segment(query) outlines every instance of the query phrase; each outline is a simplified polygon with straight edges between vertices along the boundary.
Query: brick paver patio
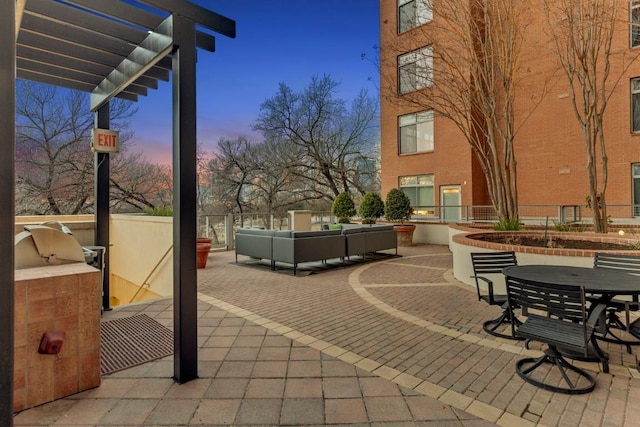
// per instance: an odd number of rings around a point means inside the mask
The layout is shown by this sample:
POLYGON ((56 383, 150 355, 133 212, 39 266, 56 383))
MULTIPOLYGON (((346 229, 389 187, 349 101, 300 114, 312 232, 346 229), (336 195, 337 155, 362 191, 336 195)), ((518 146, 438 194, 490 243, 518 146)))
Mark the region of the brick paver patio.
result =
MULTIPOLYGON (((245 257, 235 266, 233 252, 211 253, 207 268, 199 271, 199 379, 180 386, 171 379, 173 366, 171 356, 102 377, 101 387, 17 414, 14 425, 376 425, 480 426, 484 425, 609 426, 640 425, 640 384, 635 366, 636 358, 614 344, 606 347, 612 360, 611 374, 602 373, 596 363, 579 363, 597 374, 597 389, 588 395, 572 396, 551 393, 526 384, 515 374, 514 361, 536 350, 526 351, 521 343, 487 336, 481 329, 482 321, 497 315, 500 309, 477 301, 475 290, 456 281, 452 275, 452 257, 447 247, 421 245, 399 249, 401 256, 326 270, 316 274, 293 276, 288 268, 274 272, 245 263, 245 257)), ((172 324, 171 298, 125 306, 104 314, 104 319, 144 313, 170 328, 172 324)))

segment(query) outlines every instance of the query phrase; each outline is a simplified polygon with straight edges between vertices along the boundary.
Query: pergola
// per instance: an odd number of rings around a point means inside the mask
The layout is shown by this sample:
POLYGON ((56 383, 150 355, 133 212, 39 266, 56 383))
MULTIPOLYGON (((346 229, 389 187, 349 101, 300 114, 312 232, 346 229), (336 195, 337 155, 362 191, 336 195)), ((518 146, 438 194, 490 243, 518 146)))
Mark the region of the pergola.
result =
MULTIPOLYGON (((0 258, 0 390, 0 425, 12 425, 13 380, 15 169, 15 77, 91 93, 91 109, 95 114, 95 128, 109 129, 109 102, 114 97, 135 101, 158 87, 158 80, 168 81, 172 74, 173 150, 173 185, 174 221, 173 225, 174 313, 174 379, 182 384, 197 377, 197 284, 196 255, 196 49, 214 52, 215 39, 211 32, 235 38, 235 22, 214 12, 185 0, 4 0, 0 19, 0 39, 4 42, 0 54, 0 140, 3 146, 0 155, 0 203, 6 208, 0 211, 0 251, 6 255, 0 258)), ((95 153, 95 170, 96 245, 109 247, 109 153, 95 153)))

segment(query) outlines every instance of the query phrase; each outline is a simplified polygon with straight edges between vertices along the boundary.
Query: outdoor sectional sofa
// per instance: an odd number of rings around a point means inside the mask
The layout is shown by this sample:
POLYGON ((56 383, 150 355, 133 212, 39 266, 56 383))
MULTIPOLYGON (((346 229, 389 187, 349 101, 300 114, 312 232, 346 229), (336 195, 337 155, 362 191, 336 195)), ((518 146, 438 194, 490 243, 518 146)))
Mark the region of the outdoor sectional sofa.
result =
POLYGON ((368 225, 342 224, 342 232, 345 236, 345 241, 346 245, 345 252, 347 259, 351 256, 359 255, 365 258, 367 253, 372 253, 382 250, 395 249, 397 255, 397 234, 392 225, 376 225, 372 224, 368 225))
POLYGON ((397 255, 397 237, 392 225, 367 225, 345 224, 341 229, 306 231, 282 231, 246 228, 241 228, 236 231, 235 240, 236 264, 239 255, 243 255, 258 259, 264 259, 269 260, 271 269, 275 270, 276 262, 292 264, 295 275, 299 263, 317 261, 338 258, 343 261, 352 256, 358 255, 365 257, 367 253, 390 249, 395 249, 397 255))

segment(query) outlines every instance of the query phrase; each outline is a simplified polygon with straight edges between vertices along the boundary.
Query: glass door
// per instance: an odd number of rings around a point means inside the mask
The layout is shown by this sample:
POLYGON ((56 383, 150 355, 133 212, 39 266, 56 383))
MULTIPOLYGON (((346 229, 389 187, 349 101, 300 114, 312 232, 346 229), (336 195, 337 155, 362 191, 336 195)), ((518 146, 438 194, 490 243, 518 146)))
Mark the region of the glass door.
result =
POLYGON ((444 222, 458 222, 461 217, 461 186, 443 186, 441 189, 441 198, 442 210, 441 217, 444 222))

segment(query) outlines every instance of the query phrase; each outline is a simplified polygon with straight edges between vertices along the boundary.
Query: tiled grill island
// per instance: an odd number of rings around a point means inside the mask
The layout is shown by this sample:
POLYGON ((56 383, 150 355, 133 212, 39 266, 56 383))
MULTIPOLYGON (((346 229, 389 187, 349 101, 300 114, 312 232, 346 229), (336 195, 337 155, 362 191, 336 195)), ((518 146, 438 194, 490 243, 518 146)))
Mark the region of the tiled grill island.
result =
POLYGON ((100 342, 101 296, 100 271, 84 263, 67 264, 15 270, 15 330, 14 353, 14 413, 26 409, 95 387, 100 386, 100 342), (65 335, 59 354, 39 354, 38 350, 42 336, 49 331, 62 331, 65 335))

